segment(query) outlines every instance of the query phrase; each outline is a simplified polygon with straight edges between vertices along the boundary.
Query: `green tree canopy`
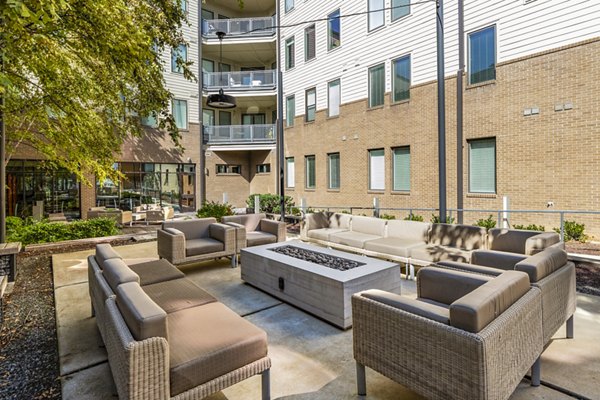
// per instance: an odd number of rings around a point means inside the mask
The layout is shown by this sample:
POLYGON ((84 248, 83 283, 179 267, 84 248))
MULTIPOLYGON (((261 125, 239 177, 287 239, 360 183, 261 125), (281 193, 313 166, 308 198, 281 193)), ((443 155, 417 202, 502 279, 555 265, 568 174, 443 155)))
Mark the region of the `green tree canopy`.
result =
MULTIPOLYGON (((95 173, 102 179, 113 172, 112 165, 125 137, 144 134, 140 116, 154 116, 173 139, 173 146, 181 149, 179 142, 180 137, 169 109, 171 94, 165 84, 160 53, 186 43, 180 29, 188 21, 180 0, 8 0, 0 3, 0 48, 4 57, 0 75, 0 93, 5 99, 4 111, 7 134, 7 147, 9 157, 17 148, 30 146, 45 158, 50 165, 63 167, 76 174, 85 183, 85 173, 95 173)), ((189 68, 191 63, 179 61, 187 79, 196 79, 189 68)))

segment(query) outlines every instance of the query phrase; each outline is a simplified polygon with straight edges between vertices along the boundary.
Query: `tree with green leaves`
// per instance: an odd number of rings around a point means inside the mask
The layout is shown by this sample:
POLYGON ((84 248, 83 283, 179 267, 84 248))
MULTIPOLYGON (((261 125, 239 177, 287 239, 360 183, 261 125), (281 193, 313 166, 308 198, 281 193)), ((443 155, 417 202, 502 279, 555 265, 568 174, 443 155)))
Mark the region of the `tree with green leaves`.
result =
MULTIPOLYGON (((65 168, 76 175, 82 182, 87 183, 86 174, 93 173, 101 179, 114 173, 111 167, 126 137, 144 134, 140 118, 153 115, 161 128, 168 132, 173 140, 173 146, 180 149, 180 136, 168 107, 172 96, 165 83, 160 55, 163 51, 186 44, 181 32, 182 24, 188 24, 183 0, 8 0, 0 3, 0 48, 3 58, 0 70, 0 94, 4 99, 4 120, 6 125, 7 159, 19 148, 32 148, 51 166, 65 168)), ((191 63, 179 59, 178 63, 187 79, 196 80, 190 69, 191 63)))

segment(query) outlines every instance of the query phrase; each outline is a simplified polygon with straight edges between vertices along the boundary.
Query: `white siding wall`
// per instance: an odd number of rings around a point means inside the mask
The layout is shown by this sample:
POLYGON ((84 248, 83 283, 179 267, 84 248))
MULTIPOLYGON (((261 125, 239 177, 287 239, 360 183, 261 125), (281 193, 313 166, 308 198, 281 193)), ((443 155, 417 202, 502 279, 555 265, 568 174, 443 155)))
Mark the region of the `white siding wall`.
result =
MULTIPOLYGON (((284 0, 280 0, 282 13, 282 25, 301 24, 294 27, 282 28, 282 44, 289 37, 295 35, 296 67, 283 73, 283 96, 296 95, 296 115, 303 115, 305 108, 304 89, 317 86, 317 110, 327 109, 327 82, 341 77, 342 104, 366 98, 368 91, 368 68, 382 62, 386 64, 386 92, 391 91, 391 60, 403 55, 412 54, 412 85, 436 80, 436 51, 435 2, 411 5, 411 14, 391 23, 391 10, 386 11, 385 26, 371 32, 367 28, 368 15, 353 16, 341 19, 341 46, 331 52, 327 52, 327 21, 316 22, 316 58, 308 62, 304 62, 304 28, 310 24, 303 21, 326 18, 329 13, 340 8, 342 16, 354 13, 367 11, 368 0, 296 0, 295 9, 284 14, 284 0)), ((600 0, 536 0, 528 4, 521 0, 465 0, 465 33, 495 24, 497 28, 497 62, 501 62, 600 36, 600 0)), ((446 0, 444 4, 445 20, 445 76, 455 75, 458 67, 457 12, 457 0, 446 0)), ((385 7, 391 7, 391 0, 385 0, 385 7)), ((286 52, 282 45, 282 57, 286 52)))
MULTIPOLYGON (((162 56, 162 60, 164 68, 164 75, 167 86, 176 99, 188 100, 188 123, 198 123, 199 120, 198 115, 198 84, 185 79, 182 74, 171 72, 171 49, 166 49, 162 56)), ((188 0, 188 19, 189 25, 185 23, 182 27, 183 34, 188 43, 188 60, 194 63, 191 67, 192 71, 198 76, 198 34, 197 30, 198 24, 198 0, 188 0)))

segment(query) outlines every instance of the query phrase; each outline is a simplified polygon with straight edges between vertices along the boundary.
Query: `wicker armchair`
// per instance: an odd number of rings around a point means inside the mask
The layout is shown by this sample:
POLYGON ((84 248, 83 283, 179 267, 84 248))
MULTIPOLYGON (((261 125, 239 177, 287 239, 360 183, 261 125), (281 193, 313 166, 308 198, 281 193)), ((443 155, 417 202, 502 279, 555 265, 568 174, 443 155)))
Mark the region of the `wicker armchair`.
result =
POLYGON ((236 228, 236 252, 238 253, 242 248, 273 243, 286 241, 286 227, 285 222, 276 221, 267 219, 264 213, 252 214, 229 216, 222 217, 222 222, 236 228))
POLYGON ((157 230, 158 255, 176 265, 223 257, 231 257, 235 266, 236 251, 235 240, 235 228, 216 222, 215 217, 189 220, 164 222, 161 229, 157 230))
POLYGON ((354 357, 357 363, 358 395, 366 395, 365 365, 430 399, 508 399, 528 370, 532 368, 532 386, 540 384, 539 358, 543 350, 540 290, 530 287, 526 274, 518 271, 508 271, 495 278, 427 266, 419 271, 418 288, 419 297, 415 300, 379 290, 369 290, 352 296, 354 357))

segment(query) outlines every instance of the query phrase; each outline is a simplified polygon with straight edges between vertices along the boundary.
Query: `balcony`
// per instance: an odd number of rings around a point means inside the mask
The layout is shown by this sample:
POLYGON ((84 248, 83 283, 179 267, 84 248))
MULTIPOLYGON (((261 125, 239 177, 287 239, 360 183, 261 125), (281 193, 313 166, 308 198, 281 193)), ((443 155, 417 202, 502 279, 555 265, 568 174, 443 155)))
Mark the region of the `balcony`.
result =
POLYGON ((206 91, 215 91, 221 89, 228 91, 245 91, 268 90, 274 90, 277 86, 277 74, 275 70, 262 70, 258 71, 253 71, 215 72, 203 72, 203 86, 206 91))
POLYGON ((205 142, 210 145, 243 144, 274 144, 276 140, 276 125, 272 124, 266 124, 262 125, 237 125, 215 126, 204 126, 204 133, 205 142))
POLYGON ((258 37, 274 37, 276 32, 275 27, 275 21, 274 17, 262 17, 258 18, 221 19, 203 20, 202 31, 202 36, 207 39, 217 39, 216 32, 225 32, 226 37, 243 37, 247 38, 258 37))

